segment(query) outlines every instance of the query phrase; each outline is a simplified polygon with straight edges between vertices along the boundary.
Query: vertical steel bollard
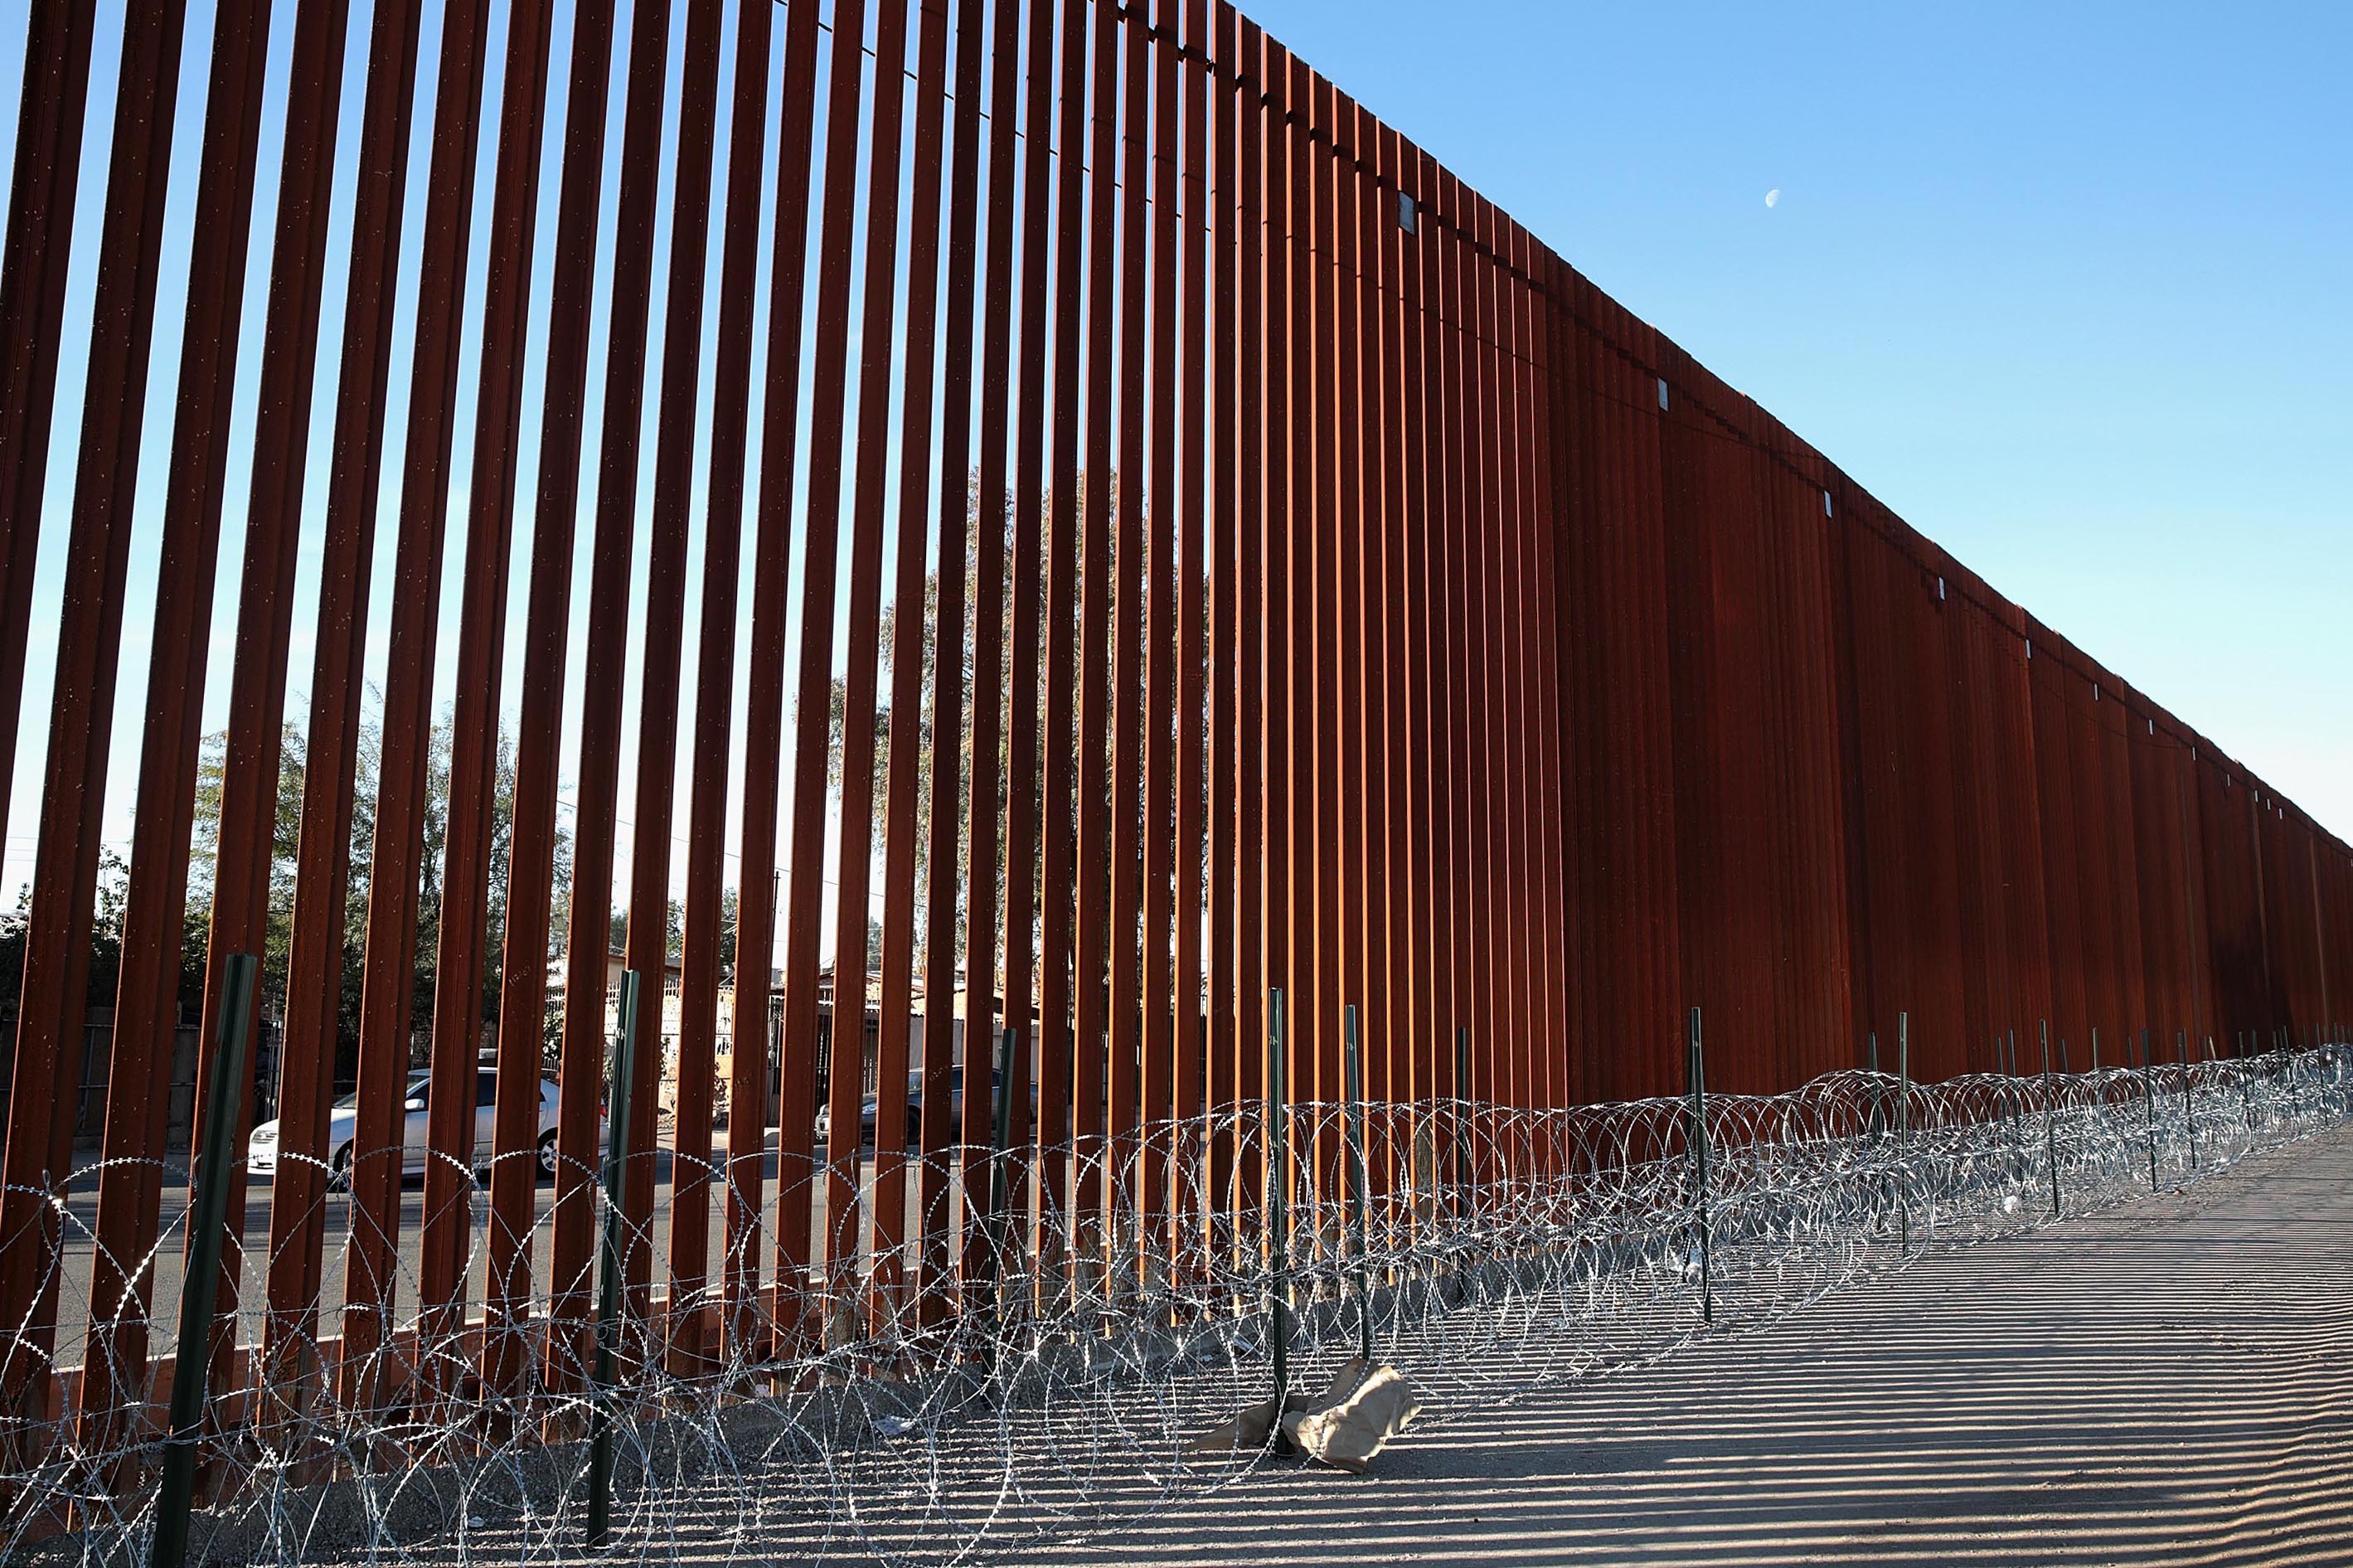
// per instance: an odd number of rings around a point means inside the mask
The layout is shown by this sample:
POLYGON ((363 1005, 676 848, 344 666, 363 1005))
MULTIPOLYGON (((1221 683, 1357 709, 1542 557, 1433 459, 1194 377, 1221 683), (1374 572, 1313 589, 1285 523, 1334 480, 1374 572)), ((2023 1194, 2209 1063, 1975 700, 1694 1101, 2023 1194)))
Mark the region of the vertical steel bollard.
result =
POLYGON ((2300 1118, 2304 1113, 2304 1097, 2302 1093, 2303 1074, 2300 1056, 2286 1028, 2283 1026, 2275 1031, 2278 1047, 2286 1064, 2290 1093, 2290 1103, 2293 1113, 2300 1118))
POLYGON ((621 976, 619 992, 619 1031, 614 1056, 610 1097, 613 1108, 603 1170, 605 1210, 600 1245, 597 1310, 592 1383, 587 1542, 592 1549, 608 1544, 614 1432, 609 1401, 616 1380, 619 1330, 624 1214, 622 1201, 632 1112, 631 1095, 636 1054, 640 972, 629 969, 621 976))
POLYGON ((1880 1080, 1881 1064, 1876 1031, 1873 1030, 1867 1033, 1868 1070, 1871 1077, 1867 1118, 1867 1139, 1874 1154, 1888 1137, 1889 1124, 1884 1089, 1880 1080))
POLYGON ((2012 1142, 2014 1178, 2023 1183, 2026 1161, 2023 1150, 2023 1129, 2022 1089, 2018 1070, 2017 1045, 2014 1029, 2004 1032, 2003 1043, 2005 1047, 2005 1075, 2004 1094, 2012 1142))
MULTIPOLYGON (((2302 1092, 2303 1080, 2309 1075, 2302 1065, 2305 1056, 2295 1044, 2291 1030, 2286 1025, 2280 1028, 2281 1047, 2289 1061, 2291 1084, 2295 1086, 2293 1102, 2301 1114, 2306 1097, 2302 1092)), ((2316 1120, 2318 1110, 2317 1088, 2316 1085, 2311 1115, 2316 1120)))
POLYGON ((1876 1144, 1885 1130, 1883 1093, 1878 1082, 1880 1065, 1876 1030, 1868 1033, 1868 1071, 1872 1079, 1870 1093, 1867 1131, 1872 1141, 1876 1144))
MULTIPOLYGON (((1451 1172, 1447 1180, 1455 1227, 1459 1233, 1467 1233, 1472 1209, 1469 1147, 1469 1129, 1471 1097, 1470 1062, 1470 1032, 1468 1026, 1458 1025, 1455 1032, 1454 1075, 1449 1111, 1451 1120, 1451 1141, 1447 1161, 1451 1172)), ((1448 1266, 1459 1285, 1461 1266, 1459 1261, 1448 1266)), ((1461 1256, 1450 1249, 1440 1255, 1461 1256)))
POLYGON ((1291 1331, 1288 1269, 1290 1244, 1288 1203, 1291 1181, 1291 1138, 1285 1095, 1286 1083, 1284 998, 1281 988, 1271 988, 1268 1022, 1266 1118, 1270 1142, 1268 1191, 1271 1234, 1269 1237, 1271 1354, 1276 1415, 1269 1443, 1279 1450, 1284 1444, 1280 1419, 1287 1394, 1289 1343, 1291 1331))
POLYGON ((2290 1048, 2299 1062, 2310 1064, 2298 1069, 2300 1077, 2310 1082, 2311 1094, 2307 1097, 2310 1102, 2310 1113, 2316 1131, 2324 1108, 2323 1087, 2317 1070, 2319 1064, 2316 1052, 2308 1050, 2295 1043, 2293 1031, 2289 1030, 2290 1048))
MULTIPOLYGON (((2251 1085, 2243 1059, 2243 1052, 2235 1049, 2239 1043, 2234 1037, 2234 1054, 2232 1076, 2238 1086, 2242 1104, 2243 1127, 2246 1133, 2250 1148, 2253 1146, 2256 1124, 2251 1085)), ((2212 1037, 2209 1035, 2210 1054, 2212 1048, 2212 1037)))
POLYGON ((2099 1031, 2097 1025, 2092 1025, 2089 1032, 2090 1062, 2088 1071, 2093 1087, 2096 1092, 2099 1102, 2099 1121, 2105 1126, 2109 1102, 2109 1096, 2105 1086, 2099 1081, 2099 1031))
POLYGON ((2147 1119, 2149 1172, 2153 1192, 2158 1188, 2158 1136, 2155 1097, 2149 1066, 2149 1029, 2145 1025, 2139 1034, 2137 1061, 2147 1111, 2147 1119))
POLYGON ((1701 1009, 1693 1006, 1689 1014, 1687 1080, 1688 1097, 1687 1157, 1691 1171, 1704 1322, 1712 1324, 1712 1239, 1710 1226, 1708 1152, 1701 1009))
MULTIPOLYGON (((1007 1166, 1012 1126, 1014 1084, 1018 1068, 1020 1032, 1018 1025, 1008 1024, 1001 1030, 992 1104, 990 1162, 987 1193, 988 1211, 985 1220, 983 1256, 987 1272, 987 1307, 992 1331, 1001 1329, 1003 1313, 1001 1253, 1009 1244, 1009 1179, 1007 1166)), ((993 1365, 995 1336, 993 1331, 989 1364, 993 1365)))
MULTIPOLYGON (((1899 1102, 1898 1112, 1898 1160, 1908 1157, 1909 1126, 1908 1012, 1899 1012, 1898 1026, 1899 1102)), ((1901 1181, 1900 1224, 1900 1253, 1908 1255, 1910 1181, 1908 1170, 1901 1181)))
POLYGON ((1366 1109, 1363 1097, 1358 1010, 1353 1002, 1345 1008, 1345 1064, 1349 1133, 1350 1178, 1360 1314, 1359 1356, 1368 1369, 1372 1363, 1373 1308, 1370 1295, 1372 1283, 1369 1256, 1369 1172, 1366 1150, 1366 1109))
POLYGON ((2242 1054, 2260 1064, 2261 1075, 2265 1079, 2264 1114, 2267 1129, 2287 1114, 2282 1107, 2284 1090, 2282 1069, 2275 1054, 2275 1040, 2268 1040, 2257 1030, 2244 1032, 2242 1054))
POLYGON ((1992 1041, 1998 1083, 1996 1089, 1999 1121, 2011 1135, 2012 1157, 2008 1165, 2008 1174, 2012 1179, 2016 1179, 2020 1151, 2016 1118, 2017 1107, 2004 1032, 1997 1031, 1992 1041))
POLYGON ((2046 1157, 2050 1178, 2052 1219, 2062 1217, 2063 1210, 2060 1175, 2056 1153, 2055 1119, 2050 1034, 2047 1019, 2040 1023, 2042 1065, 2046 1138, 2046 1157))
POLYGON ((2300 1096, 2297 1091, 2294 1060, 2283 1049, 2278 1032, 2275 1028, 2270 1033, 2268 1053, 2278 1059, 2279 1065, 2272 1075, 2284 1078, 2285 1109, 2284 1115, 2291 1124, 2301 1110, 2300 1096))
POLYGON ((2278 1053, 2275 1034, 2267 1039, 2263 1033, 2250 1029, 2248 1033, 2248 1047, 2263 1064, 2263 1074, 2267 1083, 2266 1131, 2276 1136, 2291 1126, 2295 1111, 2293 1077, 2288 1065, 2282 1061, 2278 1053))
POLYGON ((2183 1073, 2183 1097, 2189 1165, 2190 1171, 2194 1173, 2200 1167, 2197 1129, 2194 1116, 2194 1103, 2192 1090, 2192 1065, 2187 1052, 2186 1031, 2177 1030, 2177 1052, 2183 1073))
POLYGON ((197 1456, 207 1406, 207 1375, 212 1357, 215 1311, 229 1185, 243 1161, 233 1159, 236 1097, 243 1083, 258 964, 254 954, 232 954, 226 960, 221 1003, 216 1016, 215 1072, 206 1107, 206 1139, 195 1174, 188 1261, 185 1271, 168 1437, 164 1452, 150 1555, 151 1568, 180 1568, 185 1558, 197 1456))
POLYGON ((1465 1126, 1472 1099, 1470 1049, 1470 1029, 1466 1026, 1457 1026, 1455 1046, 1455 1132, 1453 1158, 1458 1218, 1468 1212, 1470 1180, 1468 1145, 1465 1126))

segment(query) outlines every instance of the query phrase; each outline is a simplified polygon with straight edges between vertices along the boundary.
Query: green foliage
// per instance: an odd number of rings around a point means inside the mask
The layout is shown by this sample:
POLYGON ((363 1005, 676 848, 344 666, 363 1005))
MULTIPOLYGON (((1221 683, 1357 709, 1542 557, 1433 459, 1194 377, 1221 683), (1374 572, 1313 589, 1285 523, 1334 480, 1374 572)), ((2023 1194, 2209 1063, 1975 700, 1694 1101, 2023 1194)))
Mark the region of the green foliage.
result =
MULTIPOLYGON (((382 752, 380 698, 367 705, 357 736, 334 1054, 338 1078, 348 1079, 356 1056, 375 844, 376 806, 382 752)), ((262 976, 262 1004, 267 1016, 284 1018, 309 749, 301 725, 290 721, 281 727, 269 883, 269 906, 262 976)), ((217 732, 204 740, 195 784, 178 996, 184 1014, 201 1007, 216 877, 227 750, 227 735, 217 732)), ((427 745, 427 807, 422 823, 417 941, 408 959, 413 965, 412 1033, 421 1035, 430 1025, 434 1000, 449 793, 450 720, 446 712, 427 745)), ((507 867, 512 836, 515 781, 513 744, 501 736, 497 760, 487 895, 488 938, 482 959, 481 1018, 495 1023, 502 989, 507 867)), ((95 891, 88 1003, 98 1008, 115 1002, 130 867, 111 849, 102 855, 95 891)), ((21 890, 15 910, 0 916, 0 1012, 13 1012, 21 982, 29 894, 21 890)), ((555 850, 554 885, 568 888, 572 868, 571 835, 559 824, 555 850)), ((552 950, 562 950, 565 906, 558 903, 552 950)))

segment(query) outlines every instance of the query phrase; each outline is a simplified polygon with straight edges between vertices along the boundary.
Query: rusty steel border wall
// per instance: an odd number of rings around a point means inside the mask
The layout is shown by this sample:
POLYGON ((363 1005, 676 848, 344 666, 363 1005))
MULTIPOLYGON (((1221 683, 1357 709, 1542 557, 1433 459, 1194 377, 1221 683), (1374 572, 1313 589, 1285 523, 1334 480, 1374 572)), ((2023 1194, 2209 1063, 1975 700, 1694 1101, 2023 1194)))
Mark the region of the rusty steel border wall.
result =
MULTIPOLYGON (((437 1112, 420 1322, 545 1320, 575 1352, 607 1020, 606 921, 548 950, 558 900, 629 910, 628 967, 659 972, 672 885, 683 888, 675 1139, 726 1172, 724 1232, 675 1224, 667 1256, 631 1255, 631 1310, 728 1271, 726 1312, 681 1326, 676 1354, 798 1326, 791 1287, 842 1238, 812 1234, 812 1186, 853 1213, 854 1160, 821 1155, 813 1132, 820 1018, 871 1012, 880 1107, 875 1207, 887 1229, 909 1164, 924 1213, 969 1228, 987 1194, 955 1191, 932 1155, 987 1139, 992 1025, 1016 1023, 1041 1086, 1011 1097, 1041 1181, 1086 1166, 1103 1140, 1263 1092, 1264 997, 1291 1001, 1290 1098, 1340 1094, 1342 1008, 1362 1010, 1366 1092, 1542 1107, 1674 1093, 1684 1008, 1704 1005, 1713 1086, 1765 1093, 1862 1064, 1901 1010, 1929 1080, 1996 1065, 1997 1033, 2179 1033, 2224 1053, 2296 1043, 2353 1014, 2353 852, 2213 744, 1920 536, 1828 461, 1221 0, 578 0, 561 58, 553 0, 379 0, 364 37, 339 0, 301 6, 280 144, 260 142, 272 0, 217 0, 202 114, 174 120, 181 1, 132 4, 104 185, 79 186, 93 0, 34 0, 0 296, 0 714, 46 750, 2 1175, 4 1393, 23 1409, 56 1329, 44 1196, 74 1158, 90 952, 109 767, 137 769, 97 1232, 111 1259, 141 1258, 162 1224, 159 1182, 206 690, 229 694, 209 921, 208 994, 227 955, 265 950, 283 722, 307 752, 272 1096, 289 1152, 321 1156, 334 1069, 363 692, 382 686, 357 1041, 364 1148, 396 1143, 420 965, 436 973, 429 1060, 438 1079, 475 1073, 493 898, 503 898, 496 1146, 527 1155, 552 960, 564 980, 553 1298, 533 1298, 529 1159, 504 1159, 486 1242, 468 1233, 450 1175, 471 1135, 437 1112), (736 1107, 779 1086, 776 1175, 764 1178, 763 1118, 735 1115, 713 1150, 719 1001, 768 1017, 780 969, 780 1062, 734 1052, 736 1107), (437 951, 418 952, 436 675, 454 670, 437 951), (259 366, 233 598, 213 604, 240 364, 259 366), (175 136, 201 148, 185 296, 157 297, 175 136), (110 758, 127 617, 155 619, 136 753, 110 758), (103 207, 93 319, 64 312, 78 204, 103 207), (182 315, 173 418, 142 429, 159 311, 182 315), (90 339, 78 429, 54 425, 60 344, 90 339), (331 278, 333 171, 357 138, 346 275, 331 278), (516 750, 511 842, 491 853, 501 724, 516 750), (555 846, 562 761, 577 751, 568 885, 555 846), (878 802, 846 815, 838 887, 823 862, 829 798, 878 802), (56 688, 21 702, 28 645, 54 638, 56 688), (153 526, 159 586, 130 602, 134 532, 153 526), (267 236, 266 303, 245 313, 247 235, 267 236), (161 495, 135 494, 142 440, 167 452, 161 495), (64 562, 61 604, 36 607, 37 559, 64 562), (925 1086, 918 1149, 904 1145, 902 1085, 925 1086), (43 493, 48 451, 73 448, 75 483, 43 493), (341 102, 343 60, 365 52, 364 101, 341 102), (321 342, 322 292, 344 298, 340 344, 321 342), (316 602, 297 602, 298 552, 315 546, 316 602), (365 629, 388 606, 390 656, 374 668, 365 629), (314 418, 332 429, 328 461, 306 472, 314 418), (233 627, 227 668, 207 667, 214 622, 233 627), (438 647, 439 605, 459 601, 455 646, 438 647), (461 377, 462 335, 480 332, 478 377, 461 377)), ((282 1160, 259 1355, 221 1353, 215 1380, 321 1374, 271 1358, 332 1342, 364 1353, 386 1298, 402 1209, 388 1159, 353 1172, 341 1325, 321 1324, 322 1172, 282 1160)), ((105 1373, 135 1403, 149 1277, 100 1266, 105 1373)), ((859 1117, 860 1029, 830 1029, 831 1125, 859 1117)), ((641 1159, 623 1195, 640 1220, 657 1201, 641 1159)))

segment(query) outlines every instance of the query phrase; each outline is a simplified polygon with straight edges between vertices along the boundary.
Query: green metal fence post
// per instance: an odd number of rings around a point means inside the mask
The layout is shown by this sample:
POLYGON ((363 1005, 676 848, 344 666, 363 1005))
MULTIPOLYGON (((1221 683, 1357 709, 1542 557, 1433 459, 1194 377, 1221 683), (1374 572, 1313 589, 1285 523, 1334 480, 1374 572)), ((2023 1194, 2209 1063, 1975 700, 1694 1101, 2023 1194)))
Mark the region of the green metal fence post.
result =
POLYGON ((1694 1006, 1689 1012, 1687 1084, 1689 1099, 1688 1109, 1687 1152, 1692 1176, 1704 1323, 1712 1323, 1712 1239, 1710 1224, 1708 1141, 1705 1116, 1705 1094, 1701 1008, 1694 1006))
POLYGON ((205 1111, 205 1139, 195 1173, 170 1409, 170 1434, 164 1452, 150 1555, 151 1568, 180 1568, 185 1558, 197 1457, 208 1403, 207 1375, 213 1351, 216 1296, 230 1181, 243 1170, 234 1150, 237 1097, 243 1084, 258 965, 254 954, 228 955, 215 1029, 215 1068, 205 1111))
MULTIPOLYGON (((1898 1024, 1899 1104, 1898 1160, 1908 1157, 1910 1112, 1909 1097, 1910 1082, 1908 1062, 1908 1012, 1899 1012, 1898 1024)), ((1900 1188, 1900 1252, 1908 1255, 1910 1182, 1908 1171, 1902 1179, 1900 1188)))
MULTIPOLYGON (((2302 1092, 2304 1079, 2309 1075, 2304 1067, 2305 1054, 2296 1045, 2291 1029, 2283 1025, 2279 1032, 2282 1050, 2288 1059, 2291 1083, 2294 1087, 2292 1102, 2302 1115, 2306 1097, 2302 1092)), ((2311 1114, 2316 1122, 2318 1109, 2317 1088, 2316 1085, 2311 1114)))
POLYGON ((1366 1109, 1363 1097, 1358 1010, 1353 1002, 1345 1008, 1345 1063, 1349 1136, 1349 1167, 1359 1300, 1359 1358, 1370 1367, 1373 1345, 1373 1308, 1370 1293, 1372 1283, 1369 1255, 1369 1172, 1366 1150, 1366 1109))
POLYGON ((1271 1366, 1276 1414, 1269 1442, 1279 1449, 1284 1442, 1280 1420, 1287 1393, 1289 1343, 1291 1331, 1288 1270, 1290 1245, 1288 1202, 1292 1175, 1289 1116, 1285 1101, 1286 1078, 1284 1000, 1281 988, 1271 988, 1268 1019, 1266 1116, 1270 1150, 1270 1200, 1269 1280, 1271 1366))
POLYGON ((2234 1036, 2234 1054, 2232 1060, 2232 1076, 2238 1086, 2242 1102, 2242 1120, 2250 1150, 2255 1145, 2257 1120, 2253 1095, 2251 1077, 2246 1066, 2242 1037, 2234 1036))
MULTIPOLYGON (((1003 1315, 1001 1252, 1009 1245, 1009 1174, 1007 1168, 1011 1133, 1014 1087, 1019 1055, 1019 1026, 1008 1024, 1001 1030, 992 1104, 990 1160, 987 1192, 988 1211, 984 1222, 983 1264, 987 1273, 988 1322, 1000 1328, 1003 1315)), ((992 1366, 996 1336, 991 1335, 989 1354, 992 1366)))
POLYGON ((2040 1032, 2046 1139, 2046 1158, 2050 1175, 2052 1215, 2055 1220, 2063 1214, 2061 1181, 2056 1152, 2055 1120, 2050 1033, 2047 1019, 2040 1023, 2040 1032))
POLYGON ((1455 1117, 1453 1160, 1458 1219, 1466 1217, 1470 1203, 1470 1180, 1468 1145, 1465 1128, 1472 1099, 1470 1049, 1470 1031, 1468 1026, 1457 1026, 1456 1036, 1454 1095, 1455 1117))
POLYGON ((621 975, 618 996, 619 1027, 611 1081, 612 1114, 602 1175, 606 1206, 600 1244, 597 1310, 592 1385, 587 1542, 592 1549, 608 1544, 613 1453, 611 1392, 617 1381, 625 1214, 622 1200, 630 1135, 640 983, 640 971, 628 970, 621 975))
POLYGON ((2192 1087, 2192 1065, 2187 1052, 2186 1031, 2177 1030, 2177 1053, 2183 1073, 2182 1088, 2189 1166, 2192 1173, 2199 1170, 2200 1162, 2192 1087))
POLYGON ((2023 1146, 2022 1089, 2018 1070, 2017 1047, 2014 1030, 2008 1030, 2003 1038, 2005 1052, 2005 1072, 2004 1097, 2011 1135, 2013 1163, 2013 1179, 2023 1183, 2026 1166, 2023 1146))
POLYGON ((1867 1069, 1870 1078, 1866 1131, 1871 1141, 1875 1145, 1884 1135, 1886 1119, 1883 1090, 1879 1081, 1880 1064, 1877 1036, 1874 1029, 1867 1033, 1867 1069))

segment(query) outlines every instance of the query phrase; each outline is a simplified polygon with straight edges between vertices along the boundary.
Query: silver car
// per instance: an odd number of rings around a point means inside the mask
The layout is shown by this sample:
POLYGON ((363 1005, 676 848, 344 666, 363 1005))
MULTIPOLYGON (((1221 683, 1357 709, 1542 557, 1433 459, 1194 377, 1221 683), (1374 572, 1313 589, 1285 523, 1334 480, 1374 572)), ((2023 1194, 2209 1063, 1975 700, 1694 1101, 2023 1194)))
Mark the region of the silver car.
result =
MULTIPOLYGON (((404 1174, 422 1174, 428 1160, 427 1073, 411 1072, 405 1089, 404 1174)), ((326 1145, 330 1167, 339 1179, 346 1172, 354 1150, 357 1093, 339 1098, 332 1107, 326 1145)), ((497 1074, 485 1067, 477 1071, 474 1163, 478 1169, 487 1169, 492 1159, 497 1074)), ((558 1086, 554 1078, 541 1079, 535 1160, 540 1176, 553 1177, 557 1166, 556 1140, 558 1086)), ((253 1175, 274 1176, 280 1150, 280 1126, 276 1118, 256 1126, 248 1141, 248 1170, 253 1175)))

